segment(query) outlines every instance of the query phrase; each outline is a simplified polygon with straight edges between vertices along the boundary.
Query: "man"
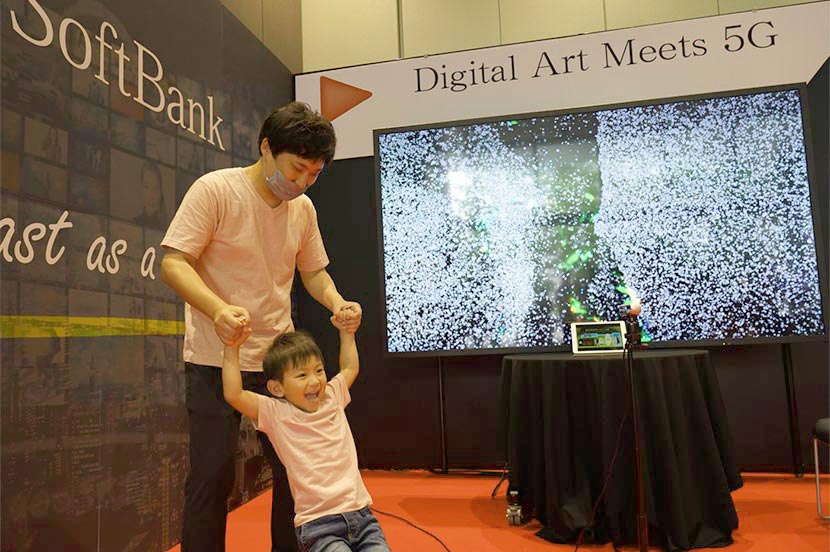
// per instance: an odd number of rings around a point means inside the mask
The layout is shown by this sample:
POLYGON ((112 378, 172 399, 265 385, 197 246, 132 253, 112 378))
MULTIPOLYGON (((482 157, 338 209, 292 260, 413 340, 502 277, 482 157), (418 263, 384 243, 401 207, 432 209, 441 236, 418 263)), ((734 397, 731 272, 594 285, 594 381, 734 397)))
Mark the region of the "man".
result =
MULTIPOLYGON (((190 469, 185 488, 182 552, 225 551, 226 503, 234 481, 233 465, 240 417, 224 400, 221 380, 223 345, 240 346, 240 363, 245 389, 267 394, 262 366, 263 355, 275 337, 294 328, 290 315, 290 292, 296 267, 309 294, 332 312, 340 324, 353 331, 359 325, 362 313, 359 304, 344 300, 325 268, 329 263, 320 235, 314 206, 304 193, 333 158, 336 142, 333 126, 304 103, 294 102, 274 111, 263 123, 258 140, 260 159, 254 165, 213 171, 199 178, 189 189, 161 244, 166 249, 161 268, 162 279, 187 303, 185 313, 186 330, 184 346, 190 442, 190 469)), ((275 474, 271 521, 273 551, 296 551, 293 527, 293 505, 284 470, 267 438, 259 438, 275 474)))

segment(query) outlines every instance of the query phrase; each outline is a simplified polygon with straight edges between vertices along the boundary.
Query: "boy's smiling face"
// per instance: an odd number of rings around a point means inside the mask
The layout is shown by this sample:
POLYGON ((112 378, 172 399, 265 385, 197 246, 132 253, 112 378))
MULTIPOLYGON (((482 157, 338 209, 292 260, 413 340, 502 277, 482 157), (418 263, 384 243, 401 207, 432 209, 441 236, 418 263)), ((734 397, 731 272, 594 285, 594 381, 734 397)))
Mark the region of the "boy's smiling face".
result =
POLYGON ((269 380, 267 385, 270 392, 276 396, 287 399, 290 403, 307 412, 314 412, 318 410, 325 395, 327 379, 321 359, 317 358, 309 358, 285 369, 281 383, 277 380, 269 380))

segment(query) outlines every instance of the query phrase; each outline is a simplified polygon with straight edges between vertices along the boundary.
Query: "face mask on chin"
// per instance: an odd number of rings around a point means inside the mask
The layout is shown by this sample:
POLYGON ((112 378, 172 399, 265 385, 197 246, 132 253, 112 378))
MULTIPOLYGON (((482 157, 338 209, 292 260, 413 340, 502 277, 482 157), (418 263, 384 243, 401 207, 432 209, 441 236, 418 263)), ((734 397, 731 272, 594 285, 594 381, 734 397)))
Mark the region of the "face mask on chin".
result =
POLYGON ((289 201, 303 194, 304 190, 301 186, 285 177, 275 165, 275 173, 269 177, 265 165, 265 155, 263 155, 263 174, 266 184, 273 195, 282 201, 289 201))

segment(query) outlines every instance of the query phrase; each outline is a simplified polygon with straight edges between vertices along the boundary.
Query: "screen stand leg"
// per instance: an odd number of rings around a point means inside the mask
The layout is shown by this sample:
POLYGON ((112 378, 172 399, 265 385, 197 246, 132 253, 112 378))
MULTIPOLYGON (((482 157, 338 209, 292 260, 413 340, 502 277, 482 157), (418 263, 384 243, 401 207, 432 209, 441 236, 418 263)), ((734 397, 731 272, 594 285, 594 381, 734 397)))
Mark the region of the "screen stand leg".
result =
POLYGON ((804 467, 800 437, 799 427, 800 427, 795 389, 791 347, 789 343, 782 344, 782 356, 785 378, 787 399, 789 426, 794 474, 798 479, 804 476, 804 467))
POLYGON ((441 473, 448 473, 448 461, 446 435, 446 410, 444 385, 445 373, 443 357, 438 357, 438 375, 439 397, 439 412, 440 432, 441 454, 441 473))

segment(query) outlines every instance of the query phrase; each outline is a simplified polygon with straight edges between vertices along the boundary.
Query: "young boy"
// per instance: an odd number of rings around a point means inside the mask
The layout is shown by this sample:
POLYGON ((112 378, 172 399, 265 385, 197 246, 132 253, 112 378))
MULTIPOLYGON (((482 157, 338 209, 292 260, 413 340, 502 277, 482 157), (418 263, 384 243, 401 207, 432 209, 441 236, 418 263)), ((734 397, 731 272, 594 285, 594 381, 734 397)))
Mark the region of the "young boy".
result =
POLYGON ((390 550, 379 524, 369 508, 372 502, 358 471, 356 448, 344 410, 351 400, 349 389, 358 374, 359 362, 354 333, 345 329, 334 315, 331 322, 340 330, 340 372, 328 383, 324 371, 321 352, 311 336, 304 332, 288 332, 276 338, 263 359, 263 369, 267 378, 267 389, 274 396, 270 397, 243 390, 239 365, 239 346, 226 346, 222 369, 224 398, 234 408, 251 419, 257 429, 267 435, 286 469, 290 487, 295 503, 295 531, 300 549, 305 552, 336 552, 345 551, 378 552, 390 550))

